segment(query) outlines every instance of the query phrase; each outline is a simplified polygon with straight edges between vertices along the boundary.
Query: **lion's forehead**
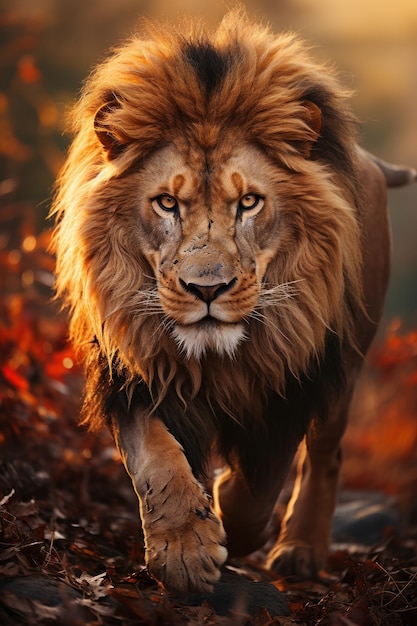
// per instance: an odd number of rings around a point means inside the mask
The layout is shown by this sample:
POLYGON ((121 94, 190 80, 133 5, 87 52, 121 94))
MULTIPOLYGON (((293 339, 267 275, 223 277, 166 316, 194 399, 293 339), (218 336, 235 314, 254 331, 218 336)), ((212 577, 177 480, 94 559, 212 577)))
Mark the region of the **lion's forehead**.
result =
POLYGON ((192 203, 202 199, 215 206, 217 201, 226 202, 233 202, 244 194, 253 191, 261 191, 262 187, 268 185, 270 178, 268 171, 270 166, 268 160, 257 148, 245 144, 233 146, 229 143, 210 151, 197 147, 189 147, 186 151, 180 146, 172 144, 157 151, 148 161, 144 168, 142 173, 148 188, 150 185, 155 196, 159 193, 169 193, 178 198, 192 203))

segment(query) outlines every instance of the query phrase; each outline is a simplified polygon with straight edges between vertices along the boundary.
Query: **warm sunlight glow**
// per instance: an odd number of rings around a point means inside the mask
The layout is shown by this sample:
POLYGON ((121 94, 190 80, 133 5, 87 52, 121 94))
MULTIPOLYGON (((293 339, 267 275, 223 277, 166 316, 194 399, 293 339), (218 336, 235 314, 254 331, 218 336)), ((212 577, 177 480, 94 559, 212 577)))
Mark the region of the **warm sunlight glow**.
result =
POLYGON ((22 249, 26 252, 32 252, 36 247, 36 237, 32 235, 28 235, 30 236, 25 237, 22 243, 22 249))
POLYGON ((72 369, 74 365, 73 361, 71 358, 67 357, 66 356, 63 360, 63 366, 67 369, 72 369))

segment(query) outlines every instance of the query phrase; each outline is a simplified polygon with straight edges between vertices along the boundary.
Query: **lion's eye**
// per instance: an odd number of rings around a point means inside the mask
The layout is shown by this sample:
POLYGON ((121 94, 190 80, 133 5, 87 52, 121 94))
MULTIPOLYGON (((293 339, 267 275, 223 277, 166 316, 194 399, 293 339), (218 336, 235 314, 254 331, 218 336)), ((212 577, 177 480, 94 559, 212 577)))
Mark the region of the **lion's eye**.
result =
POLYGON ((241 198, 238 205, 239 210, 244 211, 249 211, 256 208, 260 208, 260 204, 263 202, 263 198, 257 194, 247 194, 241 198))
POLYGON ((178 203, 175 197, 168 194, 162 194, 158 196, 153 200, 157 203, 158 207, 164 211, 171 212, 176 212, 178 209, 178 203))

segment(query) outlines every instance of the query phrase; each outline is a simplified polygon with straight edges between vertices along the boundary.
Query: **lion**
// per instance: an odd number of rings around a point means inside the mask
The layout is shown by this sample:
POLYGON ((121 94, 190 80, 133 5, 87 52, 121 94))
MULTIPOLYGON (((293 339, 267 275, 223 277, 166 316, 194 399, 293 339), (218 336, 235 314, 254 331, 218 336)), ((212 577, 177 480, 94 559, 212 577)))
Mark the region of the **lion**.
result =
POLYGON ((266 566, 280 575, 312 578, 324 566, 329 546, 341 458, 341 444, 354 388, 365 356, 380 321, 389 274, 390 236, 386 207, 387 187, 413 180, 414 171, 382 163, 357 146, 357 121, 349 109, 349 96, 331 70, 311 60, 305 44, 292 34, 276 36, 237 11, 226 16, 213 34, 197 22, 178 26, 147 24, 92 72, 71 117, 74 138, 58 184, 53 210, 56 221, 53 245, 57 258, 57 294, 70 309, 70 336, 86 367, 86 389, 81 420, 92 427, 108 424, 138 497, 148 570, 170 591, 211 593, 227 557, 249 554, 264 545, 269 536, 271 515, 297 450, 301 448, 297 481, 276 543, 269 553, 266 566), (209 487, 212 456, 221 459, 211 491, 209 487))

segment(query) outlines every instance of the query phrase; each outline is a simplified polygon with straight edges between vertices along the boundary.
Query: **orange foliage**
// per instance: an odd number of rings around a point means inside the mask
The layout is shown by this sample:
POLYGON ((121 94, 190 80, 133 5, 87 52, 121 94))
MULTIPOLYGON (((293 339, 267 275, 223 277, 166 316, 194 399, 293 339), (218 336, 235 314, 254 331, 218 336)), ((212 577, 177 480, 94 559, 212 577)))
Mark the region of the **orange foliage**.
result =
POLYGON ((49 233, 44 233, 38 237, 30 233, 30 227, 27 223, 23 229, 21 246, 12 250, 0 249, 0 270, 5 286, 5 296, 0 305, 0 401, 10 398, 20 399, 27 406, 36 407, 41 415, 56 416, 60 411, 59 403, 62 396, 70 396, 74 389, 81 386, 81 375, 75 364, 76 360, 72 348, 66 341, 67 327, 65 318, 59 314, 52 300, 52 278, 53 260, 45 250, 49 240, 49 233))
POLYGON ((27 54, 19 60, 18 69, 18 74, 20 79, 25 83, 35 83, 39 81, 41 77, 40 71, 36 64, 35 58, 31 55, 27 54))
POLYGON ((386 334, 371 350, 353 406, 351 422, 345 440, 344 483, 351 487, 383 490, 387 493, 400 494, 406 501, 414 498, 417 491, 417 331, 403 331, 400 321, 396 320, 391 323, 386 334))

